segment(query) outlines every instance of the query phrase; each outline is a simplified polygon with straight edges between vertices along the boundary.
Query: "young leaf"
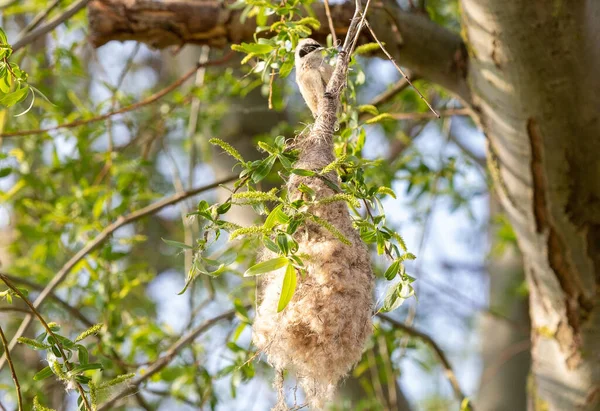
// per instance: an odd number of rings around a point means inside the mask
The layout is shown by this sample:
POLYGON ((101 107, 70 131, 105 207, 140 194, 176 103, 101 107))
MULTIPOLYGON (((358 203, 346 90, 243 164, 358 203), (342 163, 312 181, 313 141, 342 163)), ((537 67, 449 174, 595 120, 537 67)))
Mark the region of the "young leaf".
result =
POLYGON ((27 95, 29 91, 29 86, 26 86, 16 90, 16 91, 7 94, 0 99, 0 105, 3 105, 7 107, 10 107, 23 100, 27 95))
POLYGON ((294 267, 291 263, 287 266, 283 282, 282 289, 278 305, 277 313, 283 311, 288 304, 291 300, 295 292, 296 287, 297 283, 297 279, 296 272, 294 267))
POLYGON ((83 372, 91 370, 102 369, 102 364, 98 363, 90 363, 86 364, 83 364, 73 368, 70 372, 72 376, 73 375, 78 374, 83 372))
POLYGON ((274 208, 266 219, 264 225, 263 223, 263 228, 268 230, 279 224, 284 224, 289 221, 289 217, 282 211, 283 205, 281 204, 274 208))
POLYGON ((44 380, 44 379, 48 378, 53 375, 53 373, 52 369, 48 366, 47 366, 40 371, 34 375, 33 380, 38 381, 44 380))
POLYGON ((285 266, 289 263, 287 258, 282 256, 283 257, 279 257, 263 262, 259 263, 251 267, 244 273, 244 277, 254 276, 277 270, 285 266))
POLYGON ((188 245, 187 244, 172 240, 168 240, 163 238, 161 238, 165 243, 178 248, 187 249, 193 249, 193 247, 188 245))
POLYGON ((80 364, 84 365, 89 363, 89 354, 87 348, 80 344, 76 345, 78 352, 78 357, 80 364))
POLYGON ((394 278, 395 278, 399 270, 400 266, 400 262, 396 260, 390 265, 384 274, 385 278, 390 281, 394 278))
POLYGON ((317 173, 313 171, 304 169, 293 169, 290 171, 294 174, 301 176, 315 176, 317 173))

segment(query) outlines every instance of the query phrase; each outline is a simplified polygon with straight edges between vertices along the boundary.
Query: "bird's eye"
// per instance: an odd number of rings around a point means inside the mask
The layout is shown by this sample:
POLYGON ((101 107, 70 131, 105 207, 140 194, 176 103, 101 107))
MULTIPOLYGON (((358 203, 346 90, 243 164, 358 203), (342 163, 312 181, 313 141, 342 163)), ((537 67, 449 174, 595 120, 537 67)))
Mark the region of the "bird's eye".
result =
POLYGON ((300 58, 302 58, 308 54, 320 48, 320 46, 315 44, 310 44, 305 46, 300 49, 299 54, 300 58))

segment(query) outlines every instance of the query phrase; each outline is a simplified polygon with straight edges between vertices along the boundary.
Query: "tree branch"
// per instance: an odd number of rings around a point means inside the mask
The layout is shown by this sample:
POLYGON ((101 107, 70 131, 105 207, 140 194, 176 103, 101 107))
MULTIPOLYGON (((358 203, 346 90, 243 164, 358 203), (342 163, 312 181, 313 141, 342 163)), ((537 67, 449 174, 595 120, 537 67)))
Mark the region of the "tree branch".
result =
POLYGON ((232 51, 221 58, 216 60, 202 63, 197 63, 195 66, 173 83, 143 100, 117 110, 87 119, 82 119, 43 129, 36 129, 26 130, 4 133, 0 133, 0 137, 13 137, 44 133, 66 128, 73 128, 99 121, 105 120, 113 116, 126 113, 140 108, 155 102, 180 86, 197 72, 201 68, 209 66, 218 65, 222 64, 227 61, 233 56, 234 52, 232 51))
MULTIPOLYGON (((16 294, 24 301, 43 326, 49 336, 52 336, 56 342, 56 346, 62 356, 63 362, 68 371, 72 371, 73 367, 65 353, 61 342, 56 337, 53 331, 40 313, 21 291, 4 275, 0 273, 0 279, 16 294)), ((80 383, 76 381, 74 381, 75 386, 80 395, 83 404, 88 411, 93 411, 89 403, 84 390, 80 383)), ((7 347, 3 339, 5 347, 5 356, 8 360, 10 353, 10 347, 7 347)))
MULTIPOLYGON (((440 361, 455 394, 460 402, 467 398, 461 389, 456 376, 446 356, 443 351, 435 341, 428 335, 408 326, 403 323, 392 318, 387 315, 379 313, 377 316, 394 327, 422 341, 426 344, 433 350, 440 361)), ((473 410, 473 406, 471 404, 471 410, 473 410)))
MULTIPOLYGON (((66 311, 71 315, 76 318, 84 325, 89 328, 95 324, 86 317, 76 308, 72 306, 52 292, 49 294, 49 298, 53 299, 55 301, 66 311)), ((32 289, 40 291, 44 289, 44 286, 36 283, 29 280, 28 279, 5 273, 1 273, 14 283, 26 285, 28 287, 32 289)), ((30 310, 25 309, 23 312, 30 313, 30 310)), ((6 309, 11 307, 2 307, 6 309)))
POLYGON ((5 334, 0 326, 0 337, 9 366, 12 378, 14 382, 17 395, 17 405, 18 411, 22 411, 23 409, 22 402, 22 398, 20 386, 12 360, 8 351, 8 343, 5 334))
POLYGON ((222 320, 232 318, 237 311, 233 309, 215 317, 205 321, 187 334, 183 336, 166 351, 165 355, 161 357, 151 365, 145 369, 144 374, 138 376, 131 381, 128 386, 111 399, 97 407, 98 411, 110 409, 118 400, 137 390, 139 385, 167 366, 182 349, 200 335, 222 320))
POLYGON ((74 3, 60 15, 56 17, 45 25, 38 28, 25 35, 12 45, 13 52, 29 44, 39 37, 49 32, 70 18, 85 7, 91 0, 79 0, 78 2, 74 3))
MULTIPOLYGON (((114 231, 145 216, 156 213, 166 207, 177 203, 200 193, 214 189, 221 185, 237 179, 237 176, 230 176, 214 183, 176 194, 149 205, 141 209, 124 216, 119 217, 117 220, 108 226, 91 241, 71 258, 58 272, 40 293, 32 305, 36 309, 40 307, 45 300, 66 277, 77 263, 107 240, 114 231)), ((7 352, 9 352, 15 347, 18 338, 24 334, 32 320, 32 315, 27 315, 23 320, 10 343, 7 352)), ((6 355, 0 359, 0 371, 6 363, 6 355)))
MULTIPOLYGON (((151 2, 140 0, 94 0, 89 4, 90 40, 96 48, 113 40, 134 40, 143 42, 155 48, 163 48, 173 45, 180 46, 187 43, 196 44, 205 44, 221 49, 229 44, 253 40, 256 27, 255 19, 250 18, 240 21, 242 10, 231 10, 228 1, 221 2, 214 0, 198 2, 187 0, 171 0, 167 2, 151 2)), ((377 35, 396 61, 430 81, 438 84, 460 97, 467 105, 470 101, 470 91, 465 79, 467 74, 468 56, 464 45, 459 35, 433 22, 424 15, 405 11, 393 4, 374 4, 369 14, 369 20, 377 35), (401 33, 389 30, 390 24, 398 27, 401 33)), ((354 12, 354 1, 347 1, 341 4, 331 4, 330 9, 332 20, 336 22, 335 31, 338 37, 346 34, 354 12)), ((325 6, 321 3, 315 3, 311 6, 322 27, 311 36, 322 43, 330 32, 325 6)), ((362 35, 358 43, 370 42, 369 36, 362 35)))

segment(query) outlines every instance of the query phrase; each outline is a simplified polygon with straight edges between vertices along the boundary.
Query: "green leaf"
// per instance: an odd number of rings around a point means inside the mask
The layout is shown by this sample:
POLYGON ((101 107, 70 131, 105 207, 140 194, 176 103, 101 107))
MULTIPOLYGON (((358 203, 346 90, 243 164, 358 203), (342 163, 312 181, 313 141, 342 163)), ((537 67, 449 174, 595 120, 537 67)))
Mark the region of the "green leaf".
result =
POLYGON ((223 214, 227 213, 230 209, 232 205, 233 204, 229 201, 220 205, 217 209, 217 213, 219 214, 223 214))
POLYGON ((290 171, 294 174, 301 176, 315 176, 317 173, 313 171, 309 170, 301 169, 293 169, 290 171))
POLYGON ((291 300, 295 292, 297 281, 296 270, 292 264, 288 264, 283 281, 282 289, 278 305, 277 313, 283 311, 288 304, 291 300))
POLYGON ((168 240, 163 238, 161 238, 163 242, 167 243, 167 244, 178 248, 185 249, 194 249, 194 247, 187 245, 187 244, 172 240, 168 240))
POLYGON ((396 276, 399 270, 400 266, 400 262, 397 260, 390 265, 384 274, 385 278, 390 281, 394 279, 396 276))
POLYGON ((403 284, 399 283, 400 284, 393 285, 388 288, 386 292, 382 309, 383 311, 388 312, 392 311, 400 307, 405 300, 401 295, 403 284))
POLYGON ((252 180, 254 183, 258 183, 266 177, 272 169, 275 159, 274 157, 269 156, 265 160, 261 161, 259 166, 253 171, 252 176, 252 180))
POLYGON ((71 375, 73 375, 81 373, 86 371, 93 370, 101 369, 103 368, 102 364, 98 363, 89 363, 87 364, 83 364, 73 368, 70 372, 71 375))
POLYGON ((6 177, 12 173, 12 168, 8 167, 6 167, 1 169, 0 170, 0 178, 6 177))
POLYGON ((80 364, 81 364, 85 365, 89 363, 89 355, 88 351, 86 347, 80 344, 76 345, 78 352, 78 357, 80 364))
POLYGON ((52 370, 49 366, 47 366, 40 371, 34 375, 33 380, 36 381, 40 381, 45 379, 48 378, 54 374, 52 370))
POLYGON ((284 224, 289 221, 289 217, 282 211, 283 206, 284 205, 280 204, 273 209, 270 213, 266 219, 264 225, 263 223, 263 228, 268 230, 274 227, 279 224, 284 224))
POLYGON ((244 277, 254 276, 277 270, 285 266, 289 263, 288 259, 282 256, 263 262, 259 263, 251 267, 244 273, 244 277))
POLYGON ((8 40, 6 34, 2 28, 0 26, 0 45, 6 45, 8 44, 8 40))
POLYGON ((29 91, 29 86, 25 85, 24 87, 20 88, 15 91, 11 93, 6 94, 4 97, 0 98, 0 105, 3 105, 7 107, 10 107, 25 99, 29 91))

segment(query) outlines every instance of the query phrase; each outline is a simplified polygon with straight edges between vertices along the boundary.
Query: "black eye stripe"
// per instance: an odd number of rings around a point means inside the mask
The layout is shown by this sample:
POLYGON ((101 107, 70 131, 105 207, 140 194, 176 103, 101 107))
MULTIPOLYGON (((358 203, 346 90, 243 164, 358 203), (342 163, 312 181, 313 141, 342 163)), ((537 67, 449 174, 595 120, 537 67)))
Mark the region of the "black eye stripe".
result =
POLYGON ((299 52, 299 55, 301 58, 310 53, 320 48, 320 45, 316 44, 309 44, 302 47, 299 52))

